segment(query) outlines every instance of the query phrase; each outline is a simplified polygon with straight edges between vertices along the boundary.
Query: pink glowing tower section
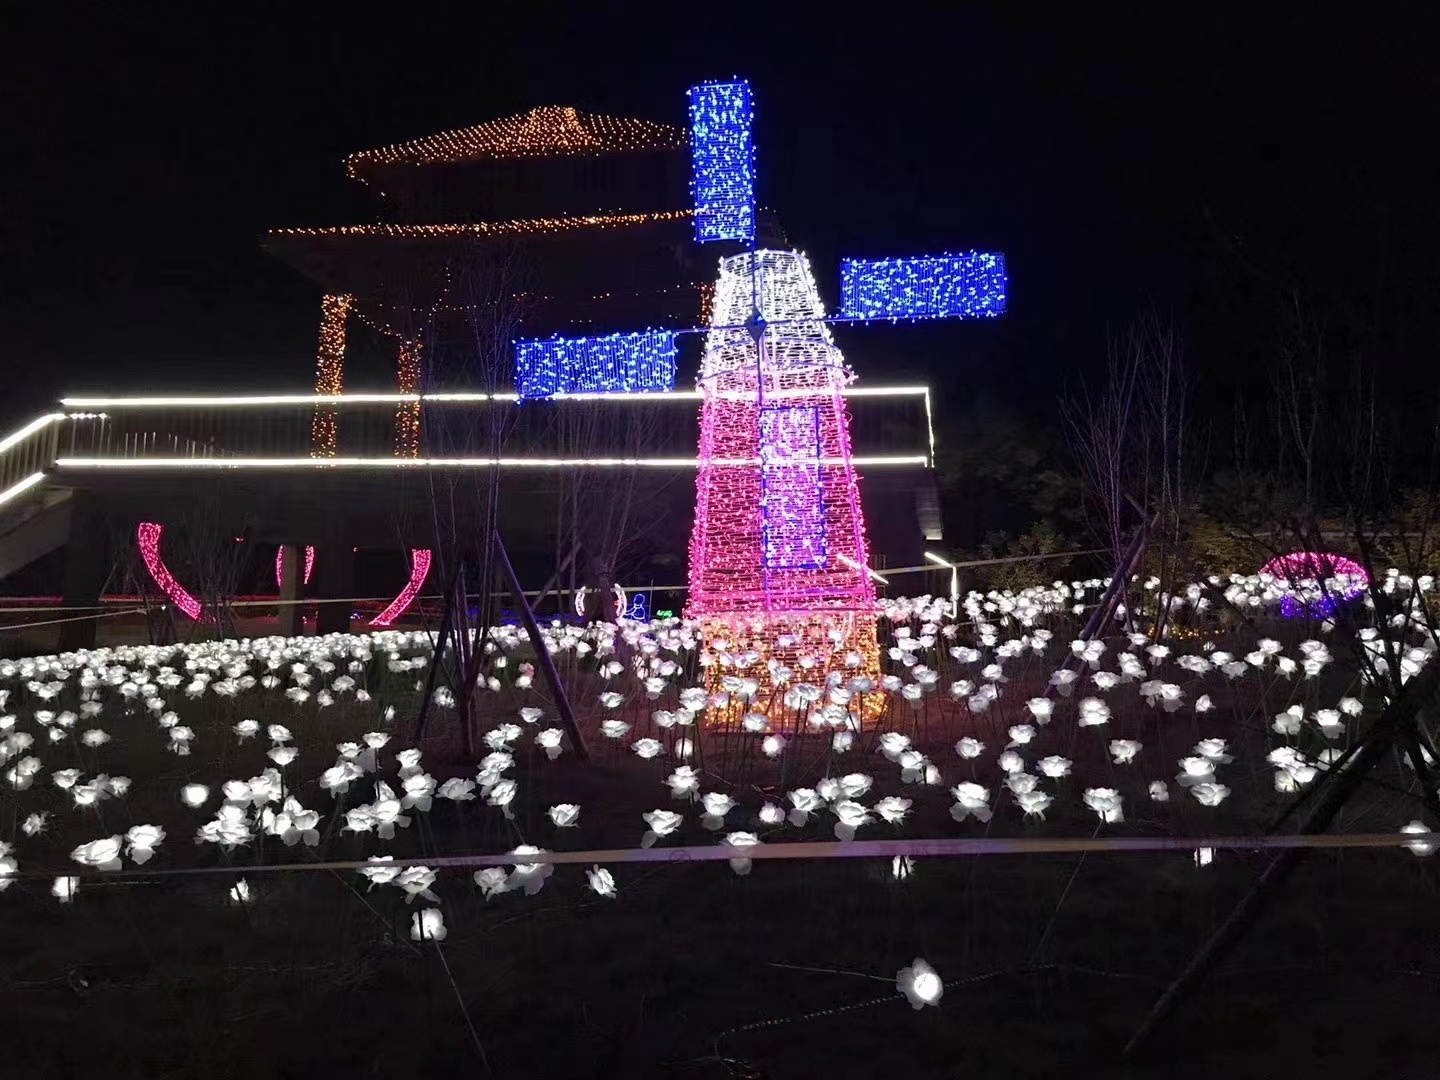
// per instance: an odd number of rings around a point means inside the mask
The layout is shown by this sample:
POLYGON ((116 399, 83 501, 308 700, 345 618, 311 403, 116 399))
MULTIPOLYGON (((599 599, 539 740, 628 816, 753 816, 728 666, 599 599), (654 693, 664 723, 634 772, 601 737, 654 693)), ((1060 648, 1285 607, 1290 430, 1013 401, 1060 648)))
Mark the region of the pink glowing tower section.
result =
MULTIPOLYGON (((823 320, 826 315, 805 257, 797 252, 759 251, 722 259, 700 378, 702 397, 695 522, 691 541, 688 615, 702 621, 702 633, 717 661, 711 674, 737 674, 767 683, 776 667, 811 660, 822 670, 844 666, 852 677, 875 668, 874 589, 866 571, 868 551, 842 389, 853 377, 823 320)), ((811 670, 804 681, 822 682, 811 670)))

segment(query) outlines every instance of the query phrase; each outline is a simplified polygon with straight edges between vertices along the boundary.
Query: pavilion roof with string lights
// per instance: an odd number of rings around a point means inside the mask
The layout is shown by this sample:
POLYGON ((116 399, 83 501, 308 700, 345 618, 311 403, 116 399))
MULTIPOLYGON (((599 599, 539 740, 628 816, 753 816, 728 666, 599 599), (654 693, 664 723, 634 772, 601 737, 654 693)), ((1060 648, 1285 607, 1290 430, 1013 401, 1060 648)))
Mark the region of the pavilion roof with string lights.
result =
POLYGON ((520 114, 375 149, 357 151, 346 158, 348 175, 365 181, 371 173, 395 166, 423 166, 489 159, 547 157, 561 155, 591 156, 682 150, 689 142, 683 128, 645 120, 586 113, 569 106, 540 106, 520 114))
MULTIPOLYGON (((431 322, 456 309, 456 269, 484 260, 518 256, 525 264, 525 326, 533 334, 631 324, 692 324, 706 315, 716 256, 695 242, 689 183, 689 135, 686 127, 645 119, 586 112, 574 107, 555 105, 350 154, 345 160, 348 175, 384 204, 379 222, 278 228, 262 236, 262 247, 332 293, 353 296, 352 314, 365 321, 373 317, 388 325, 431 322)), ((772 216, 763 215, 772 237, 782 239, 772 216)))

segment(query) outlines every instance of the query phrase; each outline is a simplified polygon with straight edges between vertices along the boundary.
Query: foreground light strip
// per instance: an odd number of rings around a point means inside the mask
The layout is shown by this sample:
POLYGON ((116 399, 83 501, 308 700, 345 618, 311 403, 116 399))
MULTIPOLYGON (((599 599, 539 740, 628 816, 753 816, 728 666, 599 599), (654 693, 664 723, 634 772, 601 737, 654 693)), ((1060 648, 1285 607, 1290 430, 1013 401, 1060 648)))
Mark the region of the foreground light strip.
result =
MULTIPOLYGON (((412 402, 461 403, 493 401, 518 403, 518 394, 455 391, 418 394, 386 393, 347 393, 335 395, 304 394, 139 396, 134 397, 78 396, 60 398, 61 406, 75 409, 197 407, 235 407, 370 404, 396 404, 412 402)), ((536 399, 528 404, 550 401, 699 401, 703 395, 698 389, 648 392, 577 393, 536 399)), ((841 395, 847 398, 883 397, 926 397, 928 410, 929 388, 921 384, 894 387, 870 386, 842 388, 841 395)), ((804 397, 817 396, 813 389, 773 391, 767 397, 804 397)), ((27 429, 10 438, 15 439, 30 433, 27 429)), ((52 414, 45 422, 60 418, 62 414, 52 414)), ((44 425, 38 419, 32 427, 44 425)))
POLYGON ((862 570, 873 580, 882 584, 889 584, 888 579, 882 576, 877 572, 842 553, 835 553, 840 561, 854 569, 862 570))
MULTIPOLYGON (((1426 837, 1395 832, 1379 834, 1270 835, 1227 837, 1144 836, 1140 837, 1053 837, 902 839, 841 842, 784 842, 740 847, 722 843, 701 846, 604 849, 585 851, 540 851, 522 856, 509 852, 499 853, 397 857, 385 863, 386 867, 424 866, 434 869, 463 869, 488 866, 512 866, 519 862, 557 865, 578 864, 719 862, 739 858, 757 861, 850 858, 890 859, 899 854, 915 857, 969 857, 985 855, 1036 855, 1162 853, 1183 853, 1190 857, 1199 848, 1236 851, 1386 849, 1407 848, 1426 837)), ((231 874, 356 871, 376 865, 366 860, 334 860, 255 865, 240 863, 199 867, 108 871, 67 866, 67 875, 94 882, 231 874)), ((8 875, 13 878, 53 878, 55 870, 21 870, 8 875)))
POLYGON ((0 441, 0 453, 3 453, 54 422, 65 419, 65 413, 50 413, 40 417, 0 441))
POLYGON ((43 481, 47 475, 43 472, 36 472, 22 480, 0 493, 0 505, 3 505, 23 494, 43 481))
MULTIPOLYGON (((56 467, 61 469, 136 470, 146 469, 210 471, 232 469, 319 471, 343 469, 411 470, 430 468, 617 468, 632 467, 655 468, 698 468, 703 462, 693 458, 431 458, 351 457, 317 458, 307 456, 278 458, 239 457, 186 458, 164 457, 135 458, 75 457, 57 459, 56 467)), ((862 467, 928 465, 928 458, 924 454, 896 456, 857 456, 849 459, 848 464, 862 467)), ((843 457, 771 460, 769 464, 841 466, 848 463, 843 457)), ((757 458, 713 458, 704 464, 722 467, 757 467, 763 462, 757 458)))

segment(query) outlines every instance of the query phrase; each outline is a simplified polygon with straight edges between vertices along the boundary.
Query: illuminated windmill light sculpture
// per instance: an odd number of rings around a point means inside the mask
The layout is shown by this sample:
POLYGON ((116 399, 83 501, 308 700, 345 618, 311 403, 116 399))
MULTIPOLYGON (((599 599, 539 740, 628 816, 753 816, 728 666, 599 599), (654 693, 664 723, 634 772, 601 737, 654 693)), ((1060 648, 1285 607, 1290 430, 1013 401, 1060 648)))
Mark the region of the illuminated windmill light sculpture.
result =
POLYGON ((756 248, 751 88, 740 81, 701 84, 689 90, 696 241, 742 243, 749 250, 722 258, 709 327, 516 342, 516 375, 521 397, 542 397, 578 391, 657 391, 673 389, 677 335, 706 333, 699 383, 702 394, 695 522, 690 545, 690 588, 686 614, 700 622, 711 704, 706 721, 715 726, 736 726, 746 713, 795 716, 796 683, 822 687, 830 678, 859 691, 850 698, 850 714, 863 724, 876 719, 883 697, 863 690, 880 684, 875 597, 843 388, 854 378, 830 335, 830 323, 1000 316, 1006 308, 1004 256, 982 252, 900 259, 842 261, 842 315, 828 318, 804 254, 756 248))

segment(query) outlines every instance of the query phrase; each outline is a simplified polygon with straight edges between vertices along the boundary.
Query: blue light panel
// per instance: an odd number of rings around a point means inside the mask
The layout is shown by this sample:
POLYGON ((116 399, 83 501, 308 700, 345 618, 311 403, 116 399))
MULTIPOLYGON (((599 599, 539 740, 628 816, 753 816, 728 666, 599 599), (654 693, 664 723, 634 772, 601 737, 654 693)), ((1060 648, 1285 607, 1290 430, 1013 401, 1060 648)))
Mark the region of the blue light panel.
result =
POLYGON ((1003 253, 974 252, 881 260, 845 259, 841 266, 842 315, 851 320, 912 320, 950 318, 997 317, 1005 312, 1007 283, 1003 253))
POLYGON ((671 331, 653 330, 584 338, 555 338, 515 341, 515 382, 521 399, 545 398, 560 394, 626 392, 656 392, 673 390, 675 381, 676 335, 671 331))
POLYGON ((825 565, 827 552, 826 520, 820 459, 819 408, 809 406, 767 406, 761 409, 759 439, 761 457, 763 554, 765 570, 817 569, 825 565))
POLYGON ((749 241, 754 237, 755 220, 754 197, 754 156, 752 134, 753 109, 749 83, 742 81, 730 83, 703 83, 688 90, 692 151, 692 197, 695 210, 695 238, 700 243, 725 240, 749 241))

